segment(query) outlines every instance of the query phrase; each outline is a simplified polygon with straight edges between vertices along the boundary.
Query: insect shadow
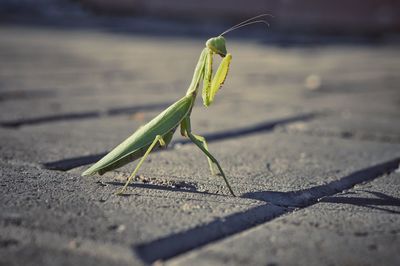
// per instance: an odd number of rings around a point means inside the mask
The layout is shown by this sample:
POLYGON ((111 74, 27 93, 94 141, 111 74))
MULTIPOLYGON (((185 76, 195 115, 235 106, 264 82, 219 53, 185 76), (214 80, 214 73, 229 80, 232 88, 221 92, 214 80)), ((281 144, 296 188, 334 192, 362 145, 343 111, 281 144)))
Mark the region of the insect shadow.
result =
POLYGON ((343 203, 379 209, 391 212, 391 210, 376 207, 372 207, 373 205, 382 206, 400 206, 400 199, 383 193, 366 190, 355 190, 355 192, 350 192, 340 193, 358 184, 369 181, 371 181, 385 173, 393 171, 393 169, 397 169, 400 158, 395 158, 393 160, 363 169, 352 173, 340 179, 324 184, 301 190, 285 192, 267 191, 261 191, 249 192, 242 195, 243 198, 253 199, 267 202, 278 206, 289 207, 304 207, 319 202, 343 203), (378 198, 354 197, 344 197, 342 196, 351 193, 355 193, 358 191, 362 191, 373 195, 378 198))
POLYGON ((358 197, 345 197, 337 196, 327 197, 320 200, 320 202, 328 203, 347 204, 378 210, 394 214, 400 214, 400 210, 398 211, 383 207, 400 207, 400 198, 393 197, 385 194, 381 192, 372 191, 368 190, 356 190, 353 192, 344 193, 343 195, 358 194, 358 192, 371 194, 376 198, 358 197))
MULTIPOLYGON (((364 190, 357 190, 354 192, 348 192, 341 194, 342 196, 335 195, 335 196, 324 197, 315 202, 325 203, 348 204, 387 212, 395 214, 400 214, 400 211, 393 210, 385 207, 400 207, 400 198, 393 197, 380 192, 364 190), (362 197, 358 196, 353 197, 345 196, 351 194, 358 195, 360 191, 361 192, 367 193, 375 196, 375 198, 362 197)), ((281 192, 271 191, 262 191, 246 193, 241 197, 272 203, 272 204, 284 207, 302 207, 307 200, 306 198, 301 196, 307 191, 300 190, 302 191, 281 192)))
MULTIPOLYGON (((200 191, 198 190, 196 185, 195 184, 182 181, 178 181, 180 182, 171 182, 167 184, 163 184, 141 183, 132 183, 128 185, 129 187, 136 188, 153 189, 167 191, 178 192, 193 193, 205 195, 216 195, 220 196, 220 194, 208 192, 206 191, 200 191)), ((110 182, 105 182, 106 184, 116 186, 123 186, 123 183, 112 181, 108 181, 110 182)), ((122 194, 126 196, 129 196, 133 194, 127 193, 122 194)))

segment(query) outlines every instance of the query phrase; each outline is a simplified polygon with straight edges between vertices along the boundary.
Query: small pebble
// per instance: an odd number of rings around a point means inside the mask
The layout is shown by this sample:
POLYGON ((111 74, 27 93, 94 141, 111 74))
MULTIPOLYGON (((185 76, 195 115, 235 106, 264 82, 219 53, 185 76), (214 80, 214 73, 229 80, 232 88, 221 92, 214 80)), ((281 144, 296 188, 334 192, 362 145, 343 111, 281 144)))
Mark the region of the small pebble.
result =
POLYGON ((307 77, 305 80, 305 87, 310 90, 319 90, 321 88, 322 82, 320 76, 313 74, 312 74, 308 76, 307 77))
POLYGON ((122 224, 120 225, 112 225, 108 227, 110 230, 115 231, 118 233, 122 233, 126 228, 126 226, 122 224))

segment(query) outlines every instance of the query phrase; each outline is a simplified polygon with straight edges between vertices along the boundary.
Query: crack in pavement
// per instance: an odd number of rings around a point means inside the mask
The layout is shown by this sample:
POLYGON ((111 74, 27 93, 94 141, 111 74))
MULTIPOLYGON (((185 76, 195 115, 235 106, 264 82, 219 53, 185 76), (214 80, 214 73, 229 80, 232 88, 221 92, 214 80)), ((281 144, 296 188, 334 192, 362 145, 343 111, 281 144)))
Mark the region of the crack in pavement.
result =
POLYGON ((136 246, 132 246, 132 251, 146 263, 152 263, 159 260, 166 260, 211 243, 218 240, 228 237, 252 228, 260 224, 268 222, 282 215, 289 213, 298 208, 305 208, 324 200, 325 198, 352 188, 358 184, 371 181, 387 173, 394 171, 398 168, 400 161, 400 157, 373 166, 356 171, 338 180, 325 184, 298 191, 284 192, 263 191, 247 193, 241 197, 246 198, 255 199, 267 202, 267 204, 255 207, 246 211, 233 214, 223 218, 219 218, 209 223, 153 241, 136 246))
MULTIPOLYGON (((203 135, 209 143, 226 139, 235 138, 247 135, 270 131, 274 129, 276 126, 301 121, 306 121, 314 118, 321 115, 316 113, 308 113, 289 117, 277 120, 267 121, 245 127, 212 133, 204 134, 203 135)), ((94 163, 99 160, 109 152, 105 152, 86 156, 81 156, 60 160, 49 162, 45 162, 41 164, 44 168, 50 170, 67 171, 77 167, 94 163)), ((176 145, 182 145, 192 143, 189 139, 182 139, 184 140, 173 141, 167 149, 163 149, 155 150, 155 152, 170 150, 176 145)))

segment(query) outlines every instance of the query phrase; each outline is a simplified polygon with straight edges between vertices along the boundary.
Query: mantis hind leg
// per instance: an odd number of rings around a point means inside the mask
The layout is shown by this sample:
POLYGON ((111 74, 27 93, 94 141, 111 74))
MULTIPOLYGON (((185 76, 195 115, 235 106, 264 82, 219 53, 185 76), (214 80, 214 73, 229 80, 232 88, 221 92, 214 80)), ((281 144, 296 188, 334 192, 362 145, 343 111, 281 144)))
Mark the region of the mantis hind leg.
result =
POLYGON ((187 132, 188 137, 190 138, 192 142, 198 146, 206 155, 213 163, 215 163, 219 170, 230 192, 233 196, 236 196, 233 191, 222 169, 219 163, 215 158, 214 156, 210 154, 208 150, 204 147, 202 142, 194 135, 190 132, 187 132))
MULTIPOLYGON (((192 132, 192 134, 196 139, 202 143, 202 145, 207 152, 209 152, 207 143, 204 137, 199 135, 193 134, 192 132)), ((211 174, 214 175, 216 174, 215 171, 214 167, 213 162, 210 158, 210 157, 207 156, 208 163, 210 168, 211 174)))
POLYGON ((133 177, 134 177, 146 158, 158 142, 159 142, 161 146, 166 146, 166 143, 161 135, 157 135, 141 159, 132 173, 125 184, 122 189, 117 192, 116 194, 119 195, 123 194, 133 177))

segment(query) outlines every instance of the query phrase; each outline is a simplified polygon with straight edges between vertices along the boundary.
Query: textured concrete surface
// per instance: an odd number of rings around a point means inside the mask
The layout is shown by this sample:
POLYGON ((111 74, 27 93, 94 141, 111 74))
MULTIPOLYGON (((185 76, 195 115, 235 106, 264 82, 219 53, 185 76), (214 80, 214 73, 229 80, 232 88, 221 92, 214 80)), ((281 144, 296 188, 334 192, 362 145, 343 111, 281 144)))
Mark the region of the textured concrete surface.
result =
POLYGON ((398 265, 400 261, 397 251, 400 244, 399 234, 400 230, 399 218, 400 210, 399 190, 400 180, 400 174, 396 173, 381 177, 367 184, 358 185, 351 189, 335 195, 321 198, 318 203, 312 206, 292 212, 277 219, 221 241, 206 246, 177 258, 172 259, 167 265, 398 265))
POLYGON ((231 71, 213 106, 205 110, 200 103, 193 109, 192 126, 194 132, 206 136, 211 151, 219 160, 239 198, 230 197, 221 177, 210 176, 205 157, 196 147, 178 135, 168 149, 151 155, 123 198, 113 194, 124 182, 135 164, 131 164, 102 176, 80 177, 81 172, 143 124, 184 94, 196 62, 205 40, 197 38, 128 35, 92 30, 9 27, 0 27, 0 122, 0 265, 139 265, 161 262, 184 265, 192 264, 267 265, 313 264, 338 265, 346 264, 397 265, 400 259, 395 247, 399 245, 399 176, 396 172, 400 161, 399 89, 400 49, 397 45, 333 45, 309 47, 283 47, 242 40, 228 40, 228 49, 233 55, 231 71))

